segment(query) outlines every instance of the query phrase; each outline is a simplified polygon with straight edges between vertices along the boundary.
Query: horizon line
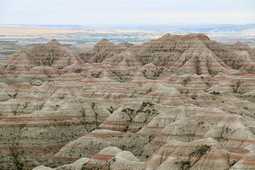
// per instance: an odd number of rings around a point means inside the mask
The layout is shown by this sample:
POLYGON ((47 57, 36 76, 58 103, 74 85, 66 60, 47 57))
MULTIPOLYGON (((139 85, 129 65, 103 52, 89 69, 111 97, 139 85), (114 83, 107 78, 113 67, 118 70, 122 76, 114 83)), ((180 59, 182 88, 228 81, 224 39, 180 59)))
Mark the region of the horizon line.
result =
POLYGON ((8 24, 1 24, 0 22, 0 26, 87 26, 91 27, 96 26, 240 26, 251 25, 255 25, 255 22, 248 22, 246 23, 204 23, 200 24, 196 23, 186 23, 188 24, 183 23, 179 23, 173 24, 175 23, 167 24, 146 24, 144 23, 140 24, 134 23, 136 24, 61 24, 63 23, 57 24, 25 24, 27 23, 21 24, 16 24, 12 23, 8 24))

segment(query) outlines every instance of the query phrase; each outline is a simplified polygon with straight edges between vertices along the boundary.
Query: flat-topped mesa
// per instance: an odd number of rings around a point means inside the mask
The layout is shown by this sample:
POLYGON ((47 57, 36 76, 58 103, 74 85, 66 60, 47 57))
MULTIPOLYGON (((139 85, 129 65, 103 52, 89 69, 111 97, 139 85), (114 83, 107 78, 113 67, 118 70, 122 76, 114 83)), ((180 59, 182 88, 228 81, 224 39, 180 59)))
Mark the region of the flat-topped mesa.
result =
POLYGON ((210 39, 207 35, 199 33, 195 33, 184 35, 175 35, 168 33, 164 35, 160 38, 158 39, 161 40, 193 40, 195 39, 205 41, 209 41, 210 39))
POLYGON ((211 39, 207 36, 207 35, 199 33, 200 34, 190 34, 183 36, 184 40, 185 38, 190 39, 198 39, 203 41, 207 41, 211 39))

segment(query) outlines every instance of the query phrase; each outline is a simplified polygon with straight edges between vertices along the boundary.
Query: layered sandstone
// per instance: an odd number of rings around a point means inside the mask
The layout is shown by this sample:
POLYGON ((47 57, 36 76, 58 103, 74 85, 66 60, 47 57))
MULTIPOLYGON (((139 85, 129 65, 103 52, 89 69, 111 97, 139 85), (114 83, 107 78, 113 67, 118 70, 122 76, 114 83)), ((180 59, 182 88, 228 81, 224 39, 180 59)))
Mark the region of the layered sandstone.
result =
POLYGON ((162 37, 140 45, 122 44, 115 44, 107 40, 100 41, 91 49, 85 53, 78 54, 54 40, 46 44, 36 45, 21 50, 9 57, 7 64, 1 69, 0 76, 0 169, 5 169, 64 170, 101 169, 126 170, 164 170, 168 169, 181 170, 185 169, 196 170, 200 169, 207 170, 236 170, 255 169, 254 155, 255 149, 255 100, 254 49, 241 44, 226 45, 211 40, 205 35, 200 34, 180 35, 167 34, 162 37))

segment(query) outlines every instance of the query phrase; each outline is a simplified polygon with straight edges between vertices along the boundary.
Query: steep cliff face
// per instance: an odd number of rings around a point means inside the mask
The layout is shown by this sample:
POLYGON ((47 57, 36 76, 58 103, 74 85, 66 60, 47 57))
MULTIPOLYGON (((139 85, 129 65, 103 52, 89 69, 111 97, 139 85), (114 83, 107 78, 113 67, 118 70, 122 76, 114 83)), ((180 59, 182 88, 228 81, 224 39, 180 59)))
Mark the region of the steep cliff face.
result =
POLYGON ((18 52, 10 57, 6 65, 1 67, 0 78, 0 169, 71 170, 93 169, 132 170, 161 170, 170 169, 181 170, 185 169, 242 170, 255 168, 254 164, 255 140, 255 93, 255 78, 253 70, 254 56, 254 49, 239 43, 231 45, 227 45, 212 41, 206 36, 202 34, 176 35, 167 34, 162 37, 140 45, 122 44, 114 44, 107 40, 100 41, 91 50, 86 53, 76 55, 70 48, 66 47, 55 41, 40 45, 34 45, 18 52))

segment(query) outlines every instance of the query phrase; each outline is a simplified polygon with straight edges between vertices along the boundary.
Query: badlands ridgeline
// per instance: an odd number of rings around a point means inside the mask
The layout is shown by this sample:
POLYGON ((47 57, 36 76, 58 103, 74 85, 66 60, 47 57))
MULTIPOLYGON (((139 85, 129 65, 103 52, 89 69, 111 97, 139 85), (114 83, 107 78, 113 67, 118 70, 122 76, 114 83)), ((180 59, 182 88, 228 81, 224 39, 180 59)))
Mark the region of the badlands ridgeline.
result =
POLYGON ((0 170, 11 170, 113 170, 255 170, 255 49, 241 43, 229 44, 224 44, 210 40, 206 35, 200 34, 176 35, 167 34, 162 37, 143 44, 135 45, 127 43, 115 44, 105 39, 100 41, 90 50, 78 50, 65 46, 54 40, 44 44, 31 45, 20 50, 8 57, 7 63, 0 68, 0 170))

